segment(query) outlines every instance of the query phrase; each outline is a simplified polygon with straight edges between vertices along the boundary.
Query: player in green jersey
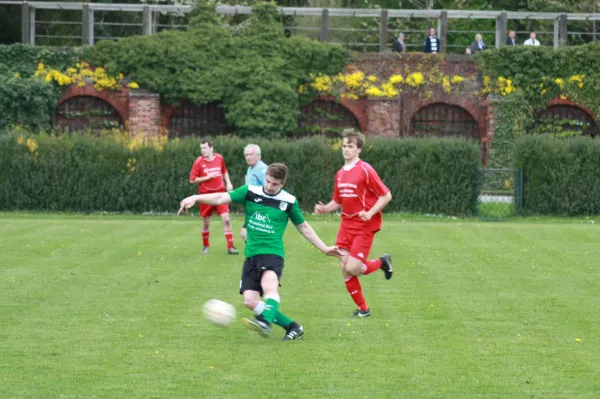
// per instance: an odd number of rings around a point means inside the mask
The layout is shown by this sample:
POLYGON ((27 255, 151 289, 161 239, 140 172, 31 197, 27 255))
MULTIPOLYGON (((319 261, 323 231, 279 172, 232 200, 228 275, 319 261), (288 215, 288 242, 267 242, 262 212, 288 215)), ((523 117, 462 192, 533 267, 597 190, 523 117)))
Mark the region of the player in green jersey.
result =
POLYGON ((240 292, 243 296, 245 305, 255 313, 256 319, 243 318, 243 322, 246 326, 266 337, 270 335, 272 322, 286 329, 286 333, 282 340, 295 340, 303 337, 304 333, 303 327, 279 311, 280 299, 278 288, 284 265, 284 251, 283 236, 289 219, 304 237, 325 255, 340 257, 341 253, 338 247, 325 245, 312 228, 305 220, 295 197, 283 189, 287 178, 288 168, 279 162, 269 166, 266 172, 264 186, 245 185, 228 193, 217 193, 194 195, 182 200, 178 214, 185 212, 197 203, 213 205, 228 204, 232 202, 244 204, 247 230, 247 242, 244 254, 246 258, 243 267, 240 285, 240 292), (261 295, 265 300, 261 302, 261 295))

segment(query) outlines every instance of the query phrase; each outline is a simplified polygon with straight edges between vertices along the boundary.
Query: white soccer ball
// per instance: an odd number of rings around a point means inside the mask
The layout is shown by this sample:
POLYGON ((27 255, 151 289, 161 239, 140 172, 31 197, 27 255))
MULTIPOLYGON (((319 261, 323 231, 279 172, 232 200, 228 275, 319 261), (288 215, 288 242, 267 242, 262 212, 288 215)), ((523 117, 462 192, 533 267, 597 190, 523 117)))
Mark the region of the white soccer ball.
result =
POLYGON ((204 304, 204 314, 207 319, 212 323, 218 326, 225 327, 231 325, 235 321, 236 315, 236 311, 234 307, 230 304, 217 299, 211 299, 204 304))

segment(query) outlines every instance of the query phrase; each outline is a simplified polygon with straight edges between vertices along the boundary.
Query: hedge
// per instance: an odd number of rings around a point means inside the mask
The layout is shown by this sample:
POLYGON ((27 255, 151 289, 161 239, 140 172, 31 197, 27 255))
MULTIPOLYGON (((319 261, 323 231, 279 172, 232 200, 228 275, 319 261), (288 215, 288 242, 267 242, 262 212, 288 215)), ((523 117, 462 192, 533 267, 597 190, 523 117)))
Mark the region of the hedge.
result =
MULTIPOLYGON (((199 139, 186 139, 138 147, 110 138, 101 138, 84 135, 62 136, 58 137, 42 135, 28 137, 14 133, 0 135, 0 209, 94 212, 174 212, 182 198, 195 192, 195 187, 188 183, 190 166, 199 154, 199 139)), ((476 211, 478 188, 471 182, 480 167, 480 155, 477 143, 460 139, 378 139, 369 139, 362 153, 362 158, 373 165, 393 194, 393 200, 385 211, 403 211, 458 215, 472 215, 476 211)), ((320 137, 291 141, 258 139, 254 141, 222 136, 214 139, 215 151, 221 153, 225 158, 234 186, 242 184, 246 166, 243 156, 243 147, 250 142, 260 144, 265 162, 285 162, 291 173, 286 188, 297 197, 303 209, 310 211, 317 201, 328 201, 331 197, 334 174, 343 164, 338 142, 329 141, 320 137)))
POLYGON ((600 213, 600 141, 589 137, 580 137, 567 139, 557 138, 548 135, 536 136, 524 136, 517 140, 515 148, 515 166, 524 170, 524 203, 523 212, 531 214, 558 215, 588 215, 600 213))

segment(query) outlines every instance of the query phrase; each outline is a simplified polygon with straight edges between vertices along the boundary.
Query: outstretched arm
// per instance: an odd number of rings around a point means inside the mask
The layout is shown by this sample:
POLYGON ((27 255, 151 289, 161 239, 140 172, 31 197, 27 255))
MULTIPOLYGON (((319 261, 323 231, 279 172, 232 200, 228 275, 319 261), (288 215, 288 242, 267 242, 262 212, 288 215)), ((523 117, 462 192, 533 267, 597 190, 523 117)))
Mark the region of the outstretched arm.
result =
POLYGON ((209 194, 203 194, 195 195, 188 197, 181 201, 179 210, 178 215, 183 213, 185 211, 187 214, 187 210, 192 207, 198 202, 202 204, 216 205, 227 204, 231 203, 231 196, 227 193, 211 193, 209 194))
POLYGON ((312 244, 318 249, 325 254, 329 256, 341 257, 342 254, 337 246, 328 246, 320 239, 316 233, 306 221, 298 225, 295 226, 301 234, 312 244))
POLYGON ((325 205, 321 202, 320 201, 315 205, 314 210, 315 214, 319 215, 327 213, 334 212, 340 209, 341 205, 333 200, 332 200, 327 204, 325 205))

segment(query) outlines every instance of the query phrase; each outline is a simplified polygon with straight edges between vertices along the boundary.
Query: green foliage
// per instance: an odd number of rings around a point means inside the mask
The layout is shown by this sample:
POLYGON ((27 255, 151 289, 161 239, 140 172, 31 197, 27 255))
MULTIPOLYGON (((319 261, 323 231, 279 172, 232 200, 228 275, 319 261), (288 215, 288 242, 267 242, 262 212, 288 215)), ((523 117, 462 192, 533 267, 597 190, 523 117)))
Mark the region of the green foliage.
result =
POLYGON ((188 32, 162 32, 157 35, 148 37, 139 36, 123 39, 116 42, 104 41, 89 49, 86 58, 94 64, 103 65, 113 72, 122 72, 148 88, 161 94, 165 102, 174 103, 182 99, 187 99, 196 104, 219 102, 226 111, 227 118, 241 136, 258 135, 275 137, 294 130, 299 112, 298 85, 306 83, 310 73, 334 74, 342 70, 348 59, 348 52, 342 48, 309 40, 302 37, 286 38, 274 3, 261 2, 254 7, 254 11, 246 23, 231 30, 223 29, 222 18, 215 13, 215 3, 208 1, 199 1, 190 19, 190 28, 188 32))
POLYGON ((600 43, 596 42, 584 45, 555 49, 544 46, 537 47, 529 46, 507 46, 497 50, 482 52, 477 54, 476 59, 482 74, 496 78, 502 76, 511 78, 514 86, 521 90, 526 100, 535 110, 544 108, 545 104, 559 94, 567 95, 571 100, 586 106, 595 112, 600 114, 600 74, 597 68, 597 61, 600 56, 600 43), (581 87, 574 82, 569 82, 569 78, 578 75, 583 76, 581 87), (555 79, 562 79, 562 84, 557 83, 555 79))
POLYGON ((0 128, 12 125, 21 125, 30 127, 37 130, 45 130, 51 128, 52 116, 57 105, 59 94, 58 90, 52 85, 48 84, 40 79, 31 77, 27 78, 22 78, 0 75, 0 128))
POLYGON ((531 214, 574 215, 590 215, 600 213, 600 145, 600 141, 587 137, 578 137, 570 139, 557 138, 552 136, 526 136, 517 140, 515 148, 515 166, 524 169, 525 188, 524 193, 524 212, 531 214))
POLYGON ((52 85, 33 77, 39 63, 43 63, 53 68, 64 69, 75 64, 79 59, 79 54, 71 50, 60 50, 43 47, 33 47, 21 44, 16 44, 10 46, 0 45, 0 128, 14 124, 24 125, 37 129, 49 129, 59 96, 59 91, 52 85))
POLYGON ((81 59, 81 55, 78 50, 65 48, 57 49, 41 46, 32 46, 21 44, 16 44, 12 45, 0 45, 0 75, 13 75, 17 73, 23 77, 28 77, 33 75, 36 70, 39 63, 41 62, 52 68, 63 70, 76 64, 81 59))
POLYGON ((512 167, 515 141, 519 137, 525 134, 526 130, 532 122, 532 112, 531 108, 520 93, 506 97, 488 97, 488 101, 492 102, 494 107, 494 135, 488 157, 488 167, 493 168, 497 168, 512 167))
MULTIPOLYGON (((0 209, 10 210, 21 209, 67 211, 113 211, 117 212, 174 211, 182 198, 195 193, 195 187, 188 183, 189 169, 199 153, 199 139, 174 140, 158 147, 146 146, 132 149, 111 138, 80 135, 55 137, 44 135, 25 137, 17 134, 0 136, 0 180, 4 182, 0 190, 0 209)), ((472 179, 479 169, 479 150, 475 143, 458 139, 436 139, 402 140, 381 138, 369 140, 360 155, 376 169, 393 194, 393 201, 385 210, 460 215, 472 215, 476 211, 478 188, 472 179)), ((326 201, 331 198, 334 175, 343 162, 339 152, 339 141, 334 143, 318 137, 294 142, 261 138, 252 141, 261 146, 264 160, 268 163, 280 161, 287 164, 291 173, 286 188, 297 197, 303 209, 310 211, 317 201, 326 201)), ((216 151, 224 156, 234 185, 241 185, 247 167, 243 159, 243 149, 247 141, 239 138, 220 136, 213 141, 216 151)))
POLYGON ((560 95, 588 108, 598 115, 600 114, 600 75, 596 66, 600 53, 600 43, 591 43, 586 45, 554 49, 550 47, 510 46, 479 53, 475 57, 482 75, 496 79, 500 77, 510 78, 517 89, 515 93, 502 97, 501 101, 490 100, 495 103, 494 131, 489 166, 496 167, 506 167, 512 164, 514 140, 526 133, 535 134, 552 133, 559 136, 575 136, 576 131, 568 120, 559 125, 557 130, 557 124, 538 123, 537 127, 530 129, 534 122, 533 116, 536 111, 544 109, 550 101, 560 95))

